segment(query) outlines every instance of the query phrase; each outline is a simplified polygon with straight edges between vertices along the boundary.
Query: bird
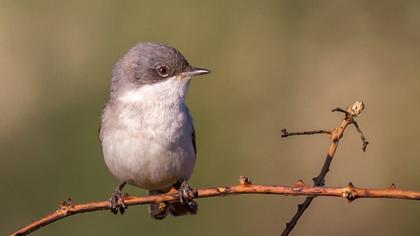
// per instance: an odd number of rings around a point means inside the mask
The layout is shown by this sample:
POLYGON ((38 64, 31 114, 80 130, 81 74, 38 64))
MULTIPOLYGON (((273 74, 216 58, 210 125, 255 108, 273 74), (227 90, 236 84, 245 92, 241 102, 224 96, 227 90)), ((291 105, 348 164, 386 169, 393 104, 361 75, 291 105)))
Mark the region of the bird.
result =
POLYGON ((119 59, 113 69, 109 97, 103 108, 99 131, 99 137, 106 166, 119 183, 109 200, 111 211, 116 214, 120 211, 122 215, 126 208, 123 201, 124 197, 122 190, 126 183, 149 191, 149 195, 166 193, 173 189, 179 191, 180 201, 168 203, 152 203, 149 207, 150 216, 155 219, 163 219, 169 214, 176 216, 197 213, 198 207, 192 197, 194 193, 187 182, 191 176, 196 162, 196 136, 192 116, 185 102, 188 89, 192 78, 210 73, 210 70, 191 66, 183 55, 176 48, 160 43, 145 42, 137 44, 119 59))

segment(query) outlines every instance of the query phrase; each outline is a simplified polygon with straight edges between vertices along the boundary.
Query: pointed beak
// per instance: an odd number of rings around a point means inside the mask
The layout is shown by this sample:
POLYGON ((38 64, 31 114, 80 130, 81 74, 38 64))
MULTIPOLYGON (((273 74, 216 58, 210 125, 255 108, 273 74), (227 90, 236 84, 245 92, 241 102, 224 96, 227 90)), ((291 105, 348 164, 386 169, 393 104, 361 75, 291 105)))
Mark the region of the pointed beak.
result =
POLYGON ((200 68, 198 68, 192 67, 192 70, 191 71, 183 72, 181 74, 182 77, 186 78, 190 78, 195 76, 204 75, 210 73, 210 71, 206 69, 200 68))

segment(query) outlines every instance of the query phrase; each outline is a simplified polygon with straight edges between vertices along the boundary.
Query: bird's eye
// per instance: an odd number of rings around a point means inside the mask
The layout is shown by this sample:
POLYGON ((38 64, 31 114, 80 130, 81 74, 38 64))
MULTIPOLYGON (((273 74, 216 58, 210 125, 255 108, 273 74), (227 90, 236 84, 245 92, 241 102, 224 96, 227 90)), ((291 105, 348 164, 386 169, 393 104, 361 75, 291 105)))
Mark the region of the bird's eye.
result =
POLYGON ((158 66, 156 69, 158 73, 161 77, 166 77, 168 76, 170 71, 169 67, 165 65, 160 65, 162 66, 158 66))

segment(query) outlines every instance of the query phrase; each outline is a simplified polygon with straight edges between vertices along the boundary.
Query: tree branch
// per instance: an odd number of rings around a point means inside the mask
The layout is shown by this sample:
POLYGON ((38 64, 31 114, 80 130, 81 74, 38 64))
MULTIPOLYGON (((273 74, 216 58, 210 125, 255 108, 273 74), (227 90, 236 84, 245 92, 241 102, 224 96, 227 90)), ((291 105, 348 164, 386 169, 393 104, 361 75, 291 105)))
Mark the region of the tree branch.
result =
MULTIPOLYGON (((364 103, 356 101, 352 106, 347 108, 347 111, 340 108, 336 108, 331 111, 334 112, 341 112, 345 114, 345 116, 341 122, 340 127, 333 129, 330 133, 332 142, 329 147, 325 161, 319 175, 313 178, 314 186, 325 186, 325 177, 329 170, 332 161, 338 146, 339 142, 343 136, 345 130, 350 124, 354 124, 361 135, 363 140, 365 140, 363 135, 357 123, 355 123, 354 118, 358 116, 362 112, 364 108, 364 103)), ((286 225, 286 226, 281 235, 286 236, 291 232, 305 211, 310 205, 315 196, 308 196, 304 202, 298 205, 297 211, 290 221, 286 225)), ((362 147, 364 152, 367 144, 362 147)), ((282 131, 283 134, 288 134, 287 131, 282 131)), ((298 134, 306 132, 304 132, 294 132, 298 134)), ((290 135, 284 136, 281 137, 286 137, 290 135)))
MULTIPOLYGON (((317 187, 307 186, 301 181, 297 181, 293 186, 269 185, 254 185, 245 178, 241 178, 241 184, 233 186, 221 187, 198 189, 195 198, 200 198, 230 196, 242 194, 271 194, 293 196, 319 196, 342 197, 352 201, 358 198, 384 198, 399 199, 420 200, 420 192, 397 189, 393 183, 389 188, 379 189, 357 188, 350 183, 345 187, 317 187)), ((22 235, 26 235, 32 232, 56 221, 76 214, 110 209, 110 201, 95 202, 79 204, 75 204, 70 200, 61 203, 59 209, 52 213, 26 226, 11 234, 13 236, 22 235)), ((175 191, 167 194, 157 195, 153 195, 138 197, 132 197, 128 196, 124 198, 124 202, 127 206, 154 203, 179 201, 179 193, 175 191)))

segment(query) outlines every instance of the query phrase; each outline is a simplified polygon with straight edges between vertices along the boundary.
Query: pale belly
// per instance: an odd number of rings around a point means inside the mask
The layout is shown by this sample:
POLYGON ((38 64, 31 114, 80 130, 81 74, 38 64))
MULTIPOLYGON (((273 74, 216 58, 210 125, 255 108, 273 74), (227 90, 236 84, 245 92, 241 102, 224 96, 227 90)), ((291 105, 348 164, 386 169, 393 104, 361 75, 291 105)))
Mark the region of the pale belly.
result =
POLYGON ((153 130, 119 128, 115 127, 110 129, 104 130, 102 145, 103 153, 106 164, 113 175, 122 182, 126 182, 144 189, 162 189, 170 186, 180 179, 188 180, 192 173, 195 163, 195 152, 193 147, 191 134, 188 128, 180 135, 166 135, 157 133, 153 130))

